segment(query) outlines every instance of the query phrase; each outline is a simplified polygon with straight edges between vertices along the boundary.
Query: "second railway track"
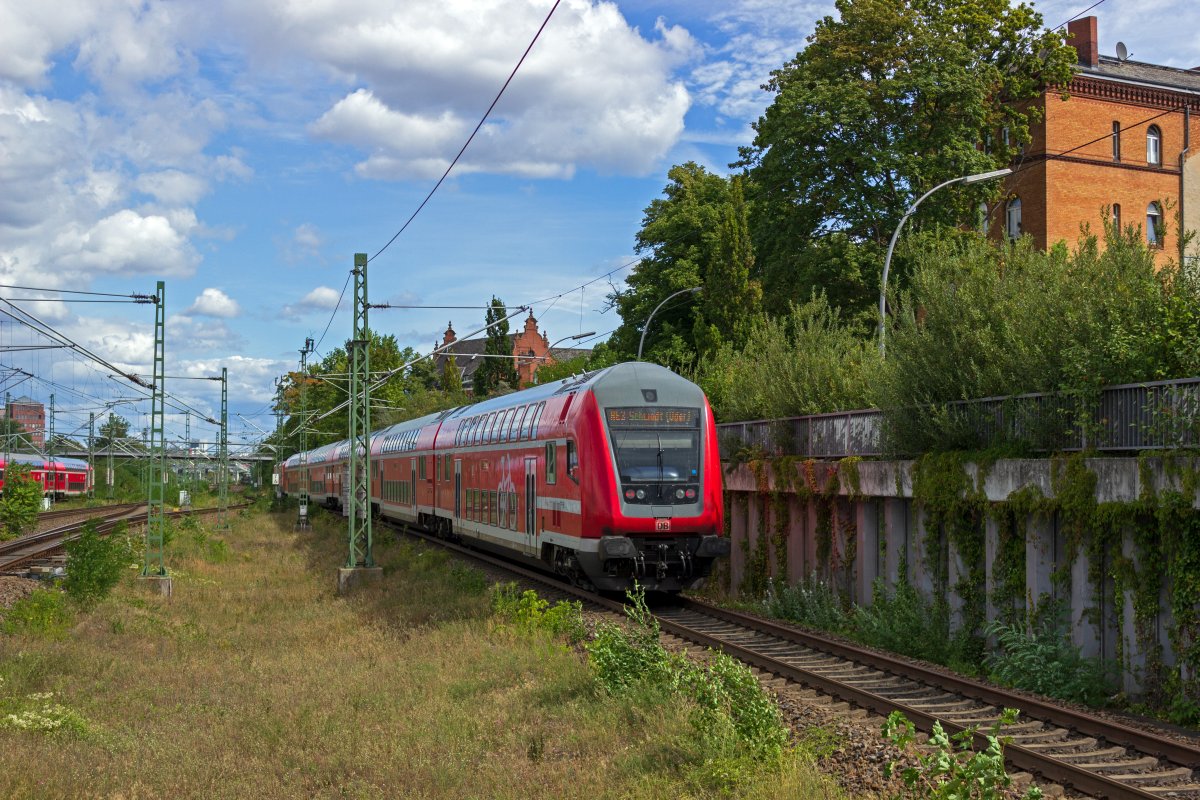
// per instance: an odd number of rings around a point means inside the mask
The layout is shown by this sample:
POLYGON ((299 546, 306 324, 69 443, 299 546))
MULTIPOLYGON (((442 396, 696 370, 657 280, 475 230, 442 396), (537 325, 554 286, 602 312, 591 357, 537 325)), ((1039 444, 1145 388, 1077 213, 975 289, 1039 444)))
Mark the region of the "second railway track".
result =
MULTIPOLYGON (((1200 742, 1188 743, 1102 717, 1009 691, 785 625, 683 598, 654 610, 661 630, 681 639, 728 654, 756 668, 884 716, 898 710, 926 733, 938 720, 949 734, 974 727, 977 747, 984 744, 984 732, 999 719, 1004 708, 1020 709, 1018 723, 1003 728, 1002 735, 1011 738, 1005 752, 1009 767, 1036 775, 1040 782, 1058 784, 1085 795, 1116 800, 1146 800, 1150 798, 1200 798, 1195 772, 1200 766, 1200 742)), ((478 560, 614 612, 622 611, 622 604, 556 580, 548 575, 482 552, 409 531, 418 536, 478 560)))

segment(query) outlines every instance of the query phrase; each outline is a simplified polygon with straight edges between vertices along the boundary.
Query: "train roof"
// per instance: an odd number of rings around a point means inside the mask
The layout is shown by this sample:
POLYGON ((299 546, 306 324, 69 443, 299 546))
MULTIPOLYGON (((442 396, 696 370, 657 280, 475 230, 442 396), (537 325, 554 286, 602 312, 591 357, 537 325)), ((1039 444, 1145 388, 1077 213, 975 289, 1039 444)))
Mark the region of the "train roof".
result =
MULTIPOLYGON (((603 394, 623 402, 637 402, 642 388, 654 388, 664 393, 658 401, 667 404, 696 401, 696 392, 703 396, 694 383, 661 366, 647 362, 625 362, 564 379, 405 421, 371 432, 372 452, 391 447, 405 436, 414 436, 425 427, 448 420, 541 401, 561 394, 588 389, 601 389, 603 394)), ((309 451, 308 464, 344 457, 349 441, 344 439, 309 451)), ((287 467, 296 466, 302 454, 296 453, 284 461, 287 467)))
MULTIPOLYGON (((86 469, 90 466, 86 461, 72 458, 56 458, 51 461, 38 454, 11 453, 7 455, 12 462, 26 464, 43 468, 53 466, 59 469, 86 469)), ((4 464, 3 458, 0 458, 0 465, 4 464)))

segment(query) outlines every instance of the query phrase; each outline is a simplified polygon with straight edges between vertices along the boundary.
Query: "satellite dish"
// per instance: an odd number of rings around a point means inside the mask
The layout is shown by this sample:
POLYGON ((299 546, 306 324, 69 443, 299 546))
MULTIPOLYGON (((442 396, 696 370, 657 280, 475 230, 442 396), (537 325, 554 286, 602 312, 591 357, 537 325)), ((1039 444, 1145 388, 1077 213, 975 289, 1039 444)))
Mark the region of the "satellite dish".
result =
POLYGON ((1130 55, 1126 46, 1123 42, 1118 42, 1116 45, 1116 52, 1118 60, 1123 62, 1127 60, 1130 55))

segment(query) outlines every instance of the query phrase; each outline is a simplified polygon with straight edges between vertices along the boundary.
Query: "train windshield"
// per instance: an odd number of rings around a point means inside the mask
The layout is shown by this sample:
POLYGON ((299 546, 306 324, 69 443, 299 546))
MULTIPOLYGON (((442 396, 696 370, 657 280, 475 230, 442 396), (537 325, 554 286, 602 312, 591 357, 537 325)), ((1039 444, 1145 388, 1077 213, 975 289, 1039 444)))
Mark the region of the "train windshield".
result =
POLYGON ((696 484, 699 479, 700 452, 699 441, 699 409, 688 409, 607 408, 607 418, 619 473, 619 482, 626 490, 627 500, 656 501, 692 500, 697 495, 688 496, 684 488, 679 489, 679 499, 669 485, 696 484), (641 492, 637 484, 657 484, 653 491, 641 492))

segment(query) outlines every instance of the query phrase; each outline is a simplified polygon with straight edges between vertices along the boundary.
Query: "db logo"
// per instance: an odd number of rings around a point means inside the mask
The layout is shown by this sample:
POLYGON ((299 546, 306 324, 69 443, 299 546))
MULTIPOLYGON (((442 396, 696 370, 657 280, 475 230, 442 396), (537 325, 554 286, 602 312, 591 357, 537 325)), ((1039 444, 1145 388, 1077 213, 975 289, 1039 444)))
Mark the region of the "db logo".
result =
POLYGON ((666 532, 671 530, 671 523, 670 519, 655 519, 655 530, 658 532, 666 532))

